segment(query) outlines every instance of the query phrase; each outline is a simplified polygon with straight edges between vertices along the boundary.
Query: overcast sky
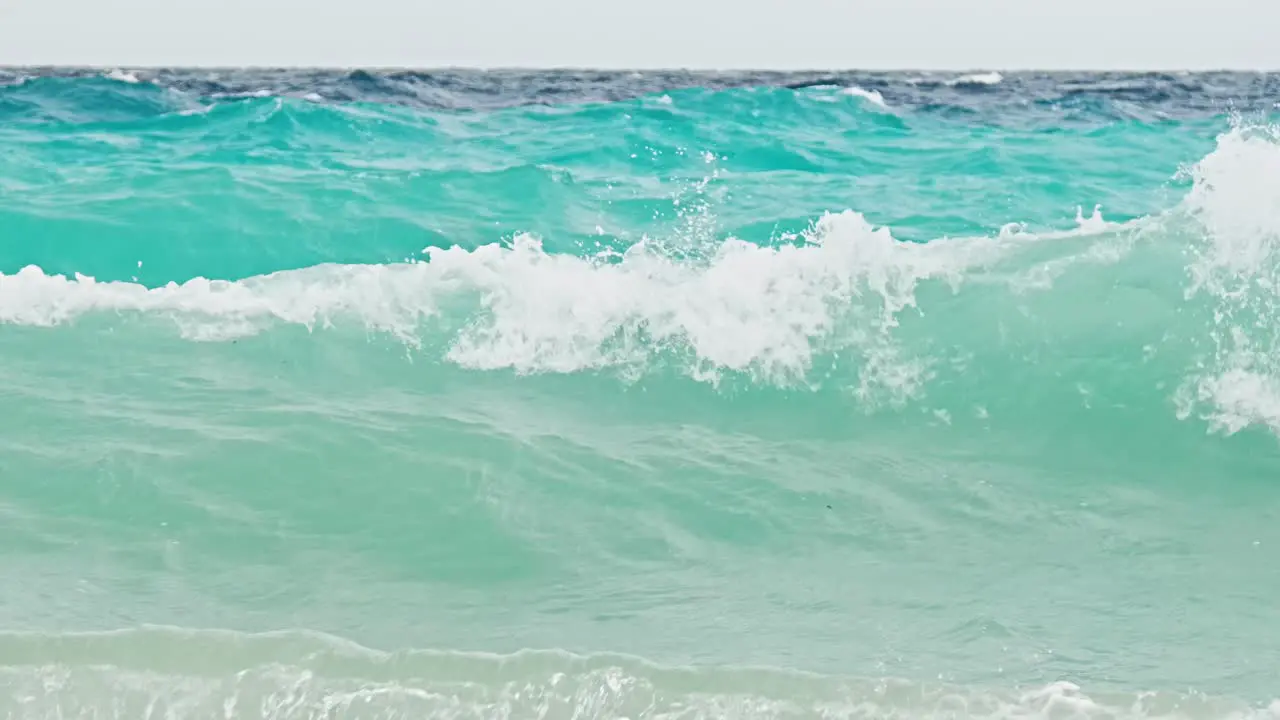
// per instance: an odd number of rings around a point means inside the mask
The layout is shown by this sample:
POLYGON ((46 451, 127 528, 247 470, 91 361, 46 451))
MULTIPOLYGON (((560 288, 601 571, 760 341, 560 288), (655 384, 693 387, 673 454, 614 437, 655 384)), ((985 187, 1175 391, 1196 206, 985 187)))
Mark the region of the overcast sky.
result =
POLYGON ((825 0, 0 0, 0 64, 379 66, 432 67, 442 66, 771 68, 1042 69, 1280 69, 1280 0, 825 0))

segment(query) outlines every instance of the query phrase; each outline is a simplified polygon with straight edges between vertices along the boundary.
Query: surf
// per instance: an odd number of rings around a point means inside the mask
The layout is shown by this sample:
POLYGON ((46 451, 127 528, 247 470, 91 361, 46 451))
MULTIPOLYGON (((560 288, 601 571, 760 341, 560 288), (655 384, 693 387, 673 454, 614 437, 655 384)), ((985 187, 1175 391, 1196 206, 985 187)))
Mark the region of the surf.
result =
POLYGON ((0 575, 0 682, 19 691, 0 715, 448 716, 938 716, 1263 718, 1274 712, 1275 650, 1257 630, 1270 611, 1277 434, 1276 308, 1280 141, 1268 111, 1231 116, 1219 100, 1265 98, 1269 77, 901 74, 651 74, 120 70, 0 72, 0 428, 0 575))

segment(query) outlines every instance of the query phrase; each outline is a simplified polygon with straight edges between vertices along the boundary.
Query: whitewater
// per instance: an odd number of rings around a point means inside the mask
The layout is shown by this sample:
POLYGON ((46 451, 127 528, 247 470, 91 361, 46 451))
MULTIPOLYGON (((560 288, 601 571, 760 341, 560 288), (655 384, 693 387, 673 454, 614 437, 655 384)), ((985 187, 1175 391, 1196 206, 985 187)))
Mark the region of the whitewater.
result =
POLYGON ((1280 76, 1250 74, 393 72, 3 68, 0 78, 0 717, 12 718, 1277 718, 1276 549, 1280 541, 1280 76))

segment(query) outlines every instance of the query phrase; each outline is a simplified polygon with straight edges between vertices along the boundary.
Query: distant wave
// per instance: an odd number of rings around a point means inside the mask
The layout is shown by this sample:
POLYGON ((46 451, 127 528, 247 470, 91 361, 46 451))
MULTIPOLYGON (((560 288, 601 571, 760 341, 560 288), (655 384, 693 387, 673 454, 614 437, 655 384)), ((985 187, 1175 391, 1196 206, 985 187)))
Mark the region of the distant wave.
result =
POLYGON ((114 80, 128 84, 136 84, 140 82, 137 76, 132 73, 116 69, 112 69, 103 75, 109 79, 114 80))
MULTIPOLYGON (((1100 74, 985 72, 948 77, 886 72, 850 72, 830 73, 744 72, 470 71, 460 70, 412 71, 105 69, 0 68, 0 88, 13 88, 28 82, 107 78, 142 91, 145 85, 175 91, 194 98, 319 97, 334 103, 380 103, 441 110, 490 110, 513 107, 624 101, 643 96, 690 90, 720 91, 757 87, 769 88, 856 87, 880 94, 889 105, 919 109, 945 105, 994 114, 1031 96, 1051 104, 1082 95, 1144 103, 1146 112, 1182 115, 1237 111, 1270 111, 1280 92, 1280 74, 1238 73, 1175 74, 1155 73, 1104 73, 1100 74)), ((1113 108, 1114 112, 1134 111, 1130 108, 1113 108)))
POLYGON ((947 81, 947 85, 958 86, 970 85, 983 86, 997 85, 1004 81, 1004 76, 998 72, 986 72, 966 75, 947 81))
POLYGON ((873 90, 867 90, 854 86, 845 88, 841 92, 844 94, 865 99, 873 103, 882 107, 888 106, 880 92, 873 90))

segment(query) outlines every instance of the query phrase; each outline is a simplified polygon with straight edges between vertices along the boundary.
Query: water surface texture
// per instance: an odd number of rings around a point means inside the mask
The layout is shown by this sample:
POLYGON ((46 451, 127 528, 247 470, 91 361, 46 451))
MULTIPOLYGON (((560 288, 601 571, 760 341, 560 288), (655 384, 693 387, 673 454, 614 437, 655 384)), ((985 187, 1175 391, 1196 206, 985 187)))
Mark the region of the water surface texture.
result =
POLYGON ((778 74, 49 70, 0 69, 0 718, 1280 718, 1280 190, 1280 75, 778 74))

